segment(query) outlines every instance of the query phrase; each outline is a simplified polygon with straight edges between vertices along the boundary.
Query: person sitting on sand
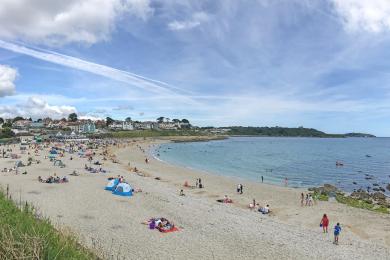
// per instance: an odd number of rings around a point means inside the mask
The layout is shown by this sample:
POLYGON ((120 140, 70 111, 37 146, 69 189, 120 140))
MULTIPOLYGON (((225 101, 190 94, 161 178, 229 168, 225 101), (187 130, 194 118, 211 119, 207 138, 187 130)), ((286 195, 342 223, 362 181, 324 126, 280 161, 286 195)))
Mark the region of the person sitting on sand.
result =
POLYGON ((38 176, 38 180, 39 182, 43 182, 43 178, 42 180, 41 176, 38 176))
POLYGON ((270 209, 268 203, 265 207, 261 207, 259 210, 259 212, 261 212, 263 214, 269 214, 270 213, 270 209))
POLYGON ((181 196, 185 196, 183 189, 181 189, 180 192, 179 196, 180 195, 181 196))

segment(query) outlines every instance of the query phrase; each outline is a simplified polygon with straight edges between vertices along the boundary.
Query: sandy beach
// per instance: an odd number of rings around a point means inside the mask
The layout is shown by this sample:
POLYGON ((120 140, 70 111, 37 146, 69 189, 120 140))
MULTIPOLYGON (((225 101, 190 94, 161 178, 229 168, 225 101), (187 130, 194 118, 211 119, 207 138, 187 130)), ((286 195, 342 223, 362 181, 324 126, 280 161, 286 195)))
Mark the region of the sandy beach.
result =
MULTIPOLYGON (((42 163, 20 168, 19 172, 28 171, 26 175, 11 173, 0 173, 0 182, 3 187, 9 185, 12 196, 15 200, 28 201, 34 205, 59 228, 69 229, 75 233, 83 244, 104 252, 106 258, 121 259, 283 259, 390 259, 390 216, 351 207, 333 201, 316 203, 313 207, 300 207, 300 194, 306 190, 250 182, 206 173, 168 164, 150 157, 148 150, 152 147, 168 141, 161 139, 136 139, 108 149, 117 158, 118 164, 108 160, 103 162, 102 148, 94 150, 96 154, 93 159, 104 163, 101 167, 109 172, 103 173, 90 173, 84 169, 85 164, 90 165, 87 158, 81 158, 74 154, 71 161, 68 153, 61 159, 67 167, 61 168, 44 158, 48 153, 48 148, 33 157, 42 163), (116 196, 104 190, 108 177, 122 175, 133 188, 143 190, 131 197, 116 196), (152 217, 165 217, 175 223, 180 231, 166 234, 151 229, 140 223, 152 217), (56 184, 38 183, 38 176, 45 178, 55 173, 59 176, 67 176, 70 183, 56 184), (247 208, 253 198, 262 205, 269 204, 273 212, 269 215, 263 215, 247 208), (339 221, 343 228, 338 246, 332 244, 333 238, 333 226, 339 221), (325 212, 330 218, 330 233, 324 234, 319 226, 321 218, 325 212), (182 187, 186 181, 194 186, 196 178, 201 178, 205 187, 202 189, 182 187), (227 195, 235 202, 231 204, 217 203, 216 199, 221 199, 227 195), (238 183, 244 184, 244 195, 236 194, 236 187, 238 183), (78 171, 79 176, 68 176, 74 171, 78 171), (139 173, 132 172, 132 167, 137 167, 139 173), (184 190, 185 196, 179 196, 180 189, 184 190), (144 163, 147 156, 149 163, 144 163)), ((0 169, 14 167, 16 159, 0 158, 0 169)), ((19 145, 11 146, 15 153, 20 154, 19 145)), ((21 159, 25 164, 29 155, 23 154, 21 159)))

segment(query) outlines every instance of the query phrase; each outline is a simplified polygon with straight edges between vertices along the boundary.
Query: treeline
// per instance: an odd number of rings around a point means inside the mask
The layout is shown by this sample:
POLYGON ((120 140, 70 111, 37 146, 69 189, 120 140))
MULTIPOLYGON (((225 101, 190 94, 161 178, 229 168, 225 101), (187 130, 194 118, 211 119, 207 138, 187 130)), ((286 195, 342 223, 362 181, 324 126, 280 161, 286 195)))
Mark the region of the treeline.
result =
POLYGON ((328 134, 324 132, 312 128, 296 127, 298 128, 276 127, 246 127, 236 126, 234 127, 229 127, 230 131, 227 132, 228 135, 239 135, 260 136, 295 137, 328 137, 326 138, 333 137, 339 138, 348 137, 376 137, 368 134, 355 133, 343 134, 328 134))

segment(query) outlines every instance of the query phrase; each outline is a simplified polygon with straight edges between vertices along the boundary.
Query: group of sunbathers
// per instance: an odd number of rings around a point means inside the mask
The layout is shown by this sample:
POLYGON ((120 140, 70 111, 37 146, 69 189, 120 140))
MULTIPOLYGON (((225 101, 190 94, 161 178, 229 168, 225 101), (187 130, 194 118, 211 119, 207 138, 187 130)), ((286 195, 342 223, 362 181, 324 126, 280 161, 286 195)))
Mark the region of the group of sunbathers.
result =
POLYGON ((175 226, 173 222, 169 222, 166 218, 153 218, 146 222, 148 223, 150 229, 157 229, 161 232, 164 232, 172 230, 175 226))
POLYGON ((94 169, 96 168, 88 167, 85 163, 85 168, 84 166, 85 170, 86 170, 92 173, 105 173, 108 172, 100 167, 99 169, 94 169))
POLYGON ((38 180, 39 182, 44 183, 66 183, 70 181, 66 178, 68 177, 63 177, 61 178, 57 176, 50 176, 46 179, 44 179, 40 176, 39 175, 38 180))

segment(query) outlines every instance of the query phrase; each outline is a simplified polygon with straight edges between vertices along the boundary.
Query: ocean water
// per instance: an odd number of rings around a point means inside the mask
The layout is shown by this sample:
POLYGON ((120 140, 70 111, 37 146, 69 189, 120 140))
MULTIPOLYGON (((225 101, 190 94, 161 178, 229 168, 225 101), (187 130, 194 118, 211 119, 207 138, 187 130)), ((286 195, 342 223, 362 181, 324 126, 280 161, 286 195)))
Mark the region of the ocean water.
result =
POLYGON ((296 187, 305 187, 318 186, 327 183, 332 184, 346 191, 352 191, 359 188, 375 188, 374 184, 384 188, 390 181, 390 138, 294 138, 272 137, 233 137, 226 140, 205 142, 171 143, 160 145, 154 152, 155 156, 164 161, 183 166, 208 172, 214 174, 234 177, 261 182, 261 176, 264 176, 264 182, 279 185, 284 185, 284 178, 288 178, 289 186, 296 187), (336 161, 342 162, 344 166, 336 167, 336 161))

